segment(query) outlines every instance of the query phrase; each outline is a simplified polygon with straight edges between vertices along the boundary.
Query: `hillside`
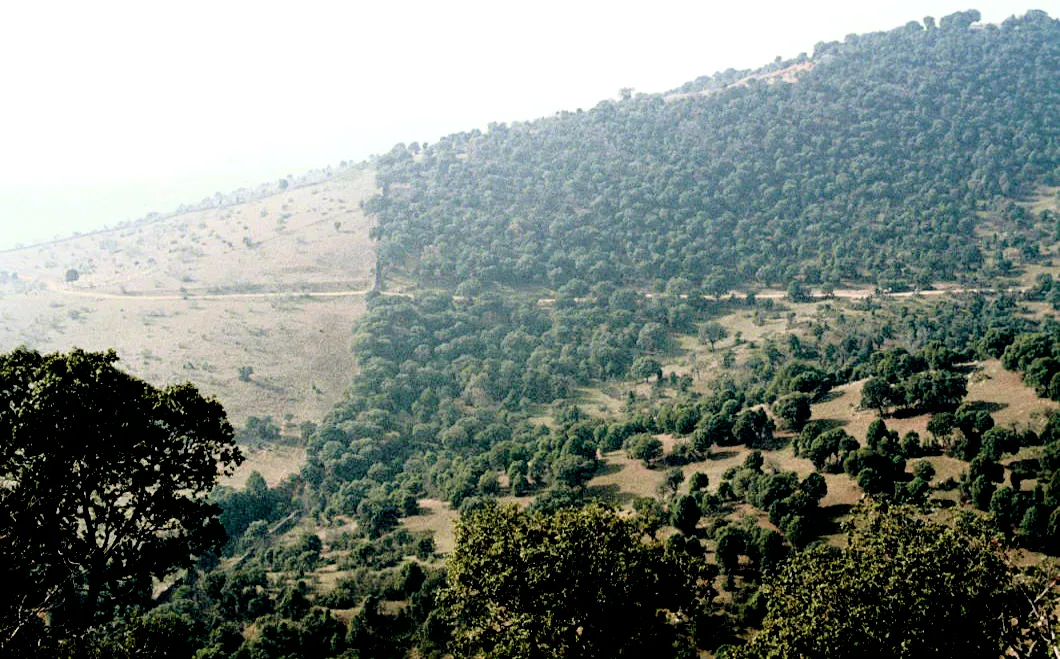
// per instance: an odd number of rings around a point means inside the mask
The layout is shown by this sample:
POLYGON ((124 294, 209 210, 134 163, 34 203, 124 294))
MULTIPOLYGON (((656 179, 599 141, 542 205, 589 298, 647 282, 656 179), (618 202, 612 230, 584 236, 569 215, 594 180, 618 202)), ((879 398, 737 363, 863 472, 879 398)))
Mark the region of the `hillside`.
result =
POLYGON ((366 168, 345 168, 324 181, 260 196, 0 255, 0 347, 117 347, 128 370, 159 384, 188 378, 221 400, 234 420, 264 437, 260 416, 280 422, 289 441, 256 449, 242 472, 210 493, 228 537, 143 595, 84 633, 98 653, 180 644, 189 656, 309 659, 313 657, 658 657, 1060 656, 1060 584, 1052 558, 1060 552, 1060 22, 1036 11, 991 27, 974 10, 818 46, 810 56, 698 79, 666 93, 603 101, 595 109, 448 136, 433 144, 401 144, 366 168))
POLYGON ((158 385, 188 380, 222 402, 234 424, 241 425, 251 416, 270 416, 294 437, 301 422, 318 421, 341 397, 353 371, 350 327, 364 312, 364 293, 372 286, 375 247, 368 237, 371 221, 360 209, 360 203, 374 192, 373 171, 362 169, 340 171, 324 183, 294 188, 253 201, 196 211, 59 241, 0 253, 0 351, 23 345, 44 351, 115 348, 127 370, 158 385), (245 365, 254 369, 248 381, 240 381, 239 369, 245 365))
POLYGON ((996 25, 970 27, 978 13, 969 11, 927 28, 917 22, 890 32, 853 36, 843 43, 819 43, 812 56, 787 63, 788 73, 777 76, 774 67, 696 84, 680 95, 645 95, 601 103, 591 110, 453 135, 425 147, 400 145, 380 161, 380 194, 369 207, 378 214, 384 261, 422 277, 558 287, 573 280, 659 287, 679 278, 708 293, 797 282, 838 287, 854 281, 889 288, 925 288, 939 281, 989 280, 1041 258, 1041 241, 1053 239, 1054 219, 1011 205, 1043 184, 1056 185, 1060 145, 1060 27, 1040 11, 996 25), (981 213, 994 217, 988 229, 981 213))

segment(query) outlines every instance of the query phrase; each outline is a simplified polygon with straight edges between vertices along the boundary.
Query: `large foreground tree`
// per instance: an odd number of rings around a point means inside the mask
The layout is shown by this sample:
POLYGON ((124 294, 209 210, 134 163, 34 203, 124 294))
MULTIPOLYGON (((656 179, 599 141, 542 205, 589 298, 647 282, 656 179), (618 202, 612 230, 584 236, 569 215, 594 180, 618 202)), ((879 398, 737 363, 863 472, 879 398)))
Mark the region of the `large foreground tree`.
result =
POLYGON ((448 561, 448 586, 442 597, 443 611, 453 626, 453 650, 456 657, 540 658, 563 657, 665 657, 671 654, 683 623, 690 623, 704 607, 711 592, 704 578, 709 576, 706 563, 679 549, 647 540, 638 521, 608 508, 595 505, 579 510, 563 510, 550 515, 524 513, 514 506, 490 506, 463 516, 457 528, 457 546, 448 561))
POLYGON ((189 564, 195 556, 220 544, 224 535, 214 507, 205 498, 221 473, 229 474, 242 460, 224 411, 217 401, 204 399, 190 383, 160 390, 115 368, 117 354, 76 351, 49 355, 21 349, 0 356, 0 583, 0 654, 31 655, 50 643, 74 641, 114 605, 132 603, 150 593, 151 581, 189 564))
MULTIPOLYGON (((844 549, 822 546, 797 554, 784 564, 765 589, 769 608, 762 629, 748 645, 723 655, 728 659, 801 657, 806 658, 871 657, 905 658, 934 657, 944 658, 999 657, 1009 648, 1020 656, 1045 656, 1030 652, 1028 639, 1041 632, 1031 604, 1035 593, 1010 566, 1001 547, 981 522, 968 515, 947 523, 925 520, 909 508, 878 506, 858 510, 844 549)), ((1047 645, 1039 642, 1033 650, 1041 653, 1047 645)))

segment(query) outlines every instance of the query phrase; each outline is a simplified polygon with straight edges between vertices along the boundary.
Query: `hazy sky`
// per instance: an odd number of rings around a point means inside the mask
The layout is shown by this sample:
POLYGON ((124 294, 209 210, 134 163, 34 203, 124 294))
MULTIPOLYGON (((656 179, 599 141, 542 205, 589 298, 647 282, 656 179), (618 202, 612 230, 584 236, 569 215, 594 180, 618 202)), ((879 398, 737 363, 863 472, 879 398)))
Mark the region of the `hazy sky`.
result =
POLYGON ((593 106, 625 87, 656 93, 717 70, 754 67, 812 50, 815 43, 975 7, 992 23, 1035 7, 1060 16, 1060 0, 896 0, 878 3, 839 1, 652 2, 500 1, 244 2, 112 2, 7 2, 0 23, 0 85, 0 247, 95 227, 201 199, 210 194, 388 150, 396 142, 431 141, 451 132, 593 106))

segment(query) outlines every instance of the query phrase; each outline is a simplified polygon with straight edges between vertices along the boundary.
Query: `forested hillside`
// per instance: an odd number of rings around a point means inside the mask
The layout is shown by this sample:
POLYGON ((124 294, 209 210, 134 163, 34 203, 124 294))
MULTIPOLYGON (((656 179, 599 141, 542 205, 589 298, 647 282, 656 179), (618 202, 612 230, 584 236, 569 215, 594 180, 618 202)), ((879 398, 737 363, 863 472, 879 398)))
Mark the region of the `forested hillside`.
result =
MULTIPOLYGON (((106 441, 89 443, 74 470, 102 475, 99 491, 68 494, 69 479, 51 478, 50 493, 70 510, 57 529, 77 551, 54 560, 47 533, 21 534, 37 524, 32 487, 42 487, 38 464, 62 464, 44 421, 69 389, 117 379, 114 355, 40 355, 22 350, 0 362, 0 426, 25 445, 0 449, 0 556, 15 594, 0 601, 0 651, 60 657, 175 656, 203 659, 470 657, 1060 657, 1060 588, 1053 558, 1060 555, 1060 234, 1060 23, 1037 11, 992 27, 971 11, 815 47, 814 55, 699 79, 667 94, 637 95, 535 121, 449 136, 432 145, 400 145, 377 161, 379 192, 363 205, 378 223, 377 284, 352 332, 356 371, 341 402, 301 432, 307 463, 278 484, 251 473, 244 488, 220 487, 188 494, 153 485, 147 460, 110 460, 106 441), (92 551, 97 519, 139 519, 121 488, 172 507, 170 527, 196 523, 203 537, 192 547, 173 540, 165 557, 121 556, 92 551), (74 494, 101 510, 83 518, 74 494)), ((213 406, 199 447, 180 426, 201 402, 189 386, 173 409, 133 405, 166 442, 172 459, 213 451, 229 473, 241 460, 232 429, 213 406)), ((96 407, 85 404, 61 417, 71 430, 95 426, 96 407)), ((135 381, 130 403, 170 395, 135 381)), ((269 419, 254 419, 254 432, 265 443, 280 433, 269 419)))
POLYGON ((1055 167, 1060 151, 1060 26, 1041 12, 970 30, 979 12, 965 12, 926 27, 915 21, 904 28, 818 45, 794 84, 757 80, 704 94, 642 95, 544 119, 449 136, 432 145, 400 145, 378 162, 382 194, 372 201, 387 267, 402 266, 415 276, 457 282, 470 278, 513 285, 533 283, 557 288, 572 279, 643 284, 682 276, 708 292, 801 281, 813 285, 853 281, 923 287, 937 281, 1006 273, 1000 249, 1013 246, 1024 263, 1039 259, 1041 237, 1055 232, 1054 219, 1039 218, 1003 201, 1057 181, 1055 167), (1004 242, 980 240, 983 210, 997 211, 1004 242))

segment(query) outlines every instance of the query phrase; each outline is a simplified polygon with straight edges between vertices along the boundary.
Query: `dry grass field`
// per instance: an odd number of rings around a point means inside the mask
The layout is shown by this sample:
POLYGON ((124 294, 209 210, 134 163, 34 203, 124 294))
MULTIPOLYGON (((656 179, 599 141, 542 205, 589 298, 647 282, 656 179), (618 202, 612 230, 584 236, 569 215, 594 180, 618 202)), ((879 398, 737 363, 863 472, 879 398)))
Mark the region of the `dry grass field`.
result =
POLYGON ((1000 408, 990 413, 998 426, 1007 426, 1030 427, 1037 431, 1044 425, 1048 413, 1059 407, 1056 402, 1038 397, 1032 388, 1023 385, 1021 374, 1005 370, 997 359, 981 362, 981 368, 970 377, 966 400, 993 403, 1000 408))
POLYGON ((250 448, 244 447, 244 453, 246 460, 231 477, 221 479, 220 484, 238 488, 244 485, 248 476, 254 471, 260 473, 268 485, 276 486, 288 475, 298 472, 305 462, 306 456, 305 449, 301 447, 282 445, 265 448, 254 447, 250 448))
POLYGON ((436 499, 420 499, 419 503, 421 510, 421 514, 411 517, 403 518, 400 524, 411 532, 430 531, 434 537, 436 552, 443 554, 447 554, 455 548, 455 523, 459 518, 459 513, 451 509, 447 503, 436 499))
MULTIPOLYGON (((363 292, 371 285, 375 249, 369 237, 370 221, 360 209, 360 202, 374 192, 374 172, 357 169, 341 170, 322 183, 291 189, 257 201, 180 215, 40 245, 0 253, 0 272, 17 274, 17 280, 0 276, 0 351, 23 345, 43 351, 116 349, 124 369, 159 386, 188 380, 223 404, 235 426, 252 416, 271 416, 290 435, 296 435, 299 422, 318 421, 341 398, 352 377, 351 326, 364 312, 363 292), (254 369, 248 380, 239 378, 243 365, 254 369), (77 270, 77 280, 66 282, 69 270, 77 270)), ((251 469, 260 470, 271 484, 298 468, 303 458, 297 450, 282 449, 279 456, 256 450, 233 482, 240 483, 251 469)))

